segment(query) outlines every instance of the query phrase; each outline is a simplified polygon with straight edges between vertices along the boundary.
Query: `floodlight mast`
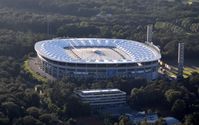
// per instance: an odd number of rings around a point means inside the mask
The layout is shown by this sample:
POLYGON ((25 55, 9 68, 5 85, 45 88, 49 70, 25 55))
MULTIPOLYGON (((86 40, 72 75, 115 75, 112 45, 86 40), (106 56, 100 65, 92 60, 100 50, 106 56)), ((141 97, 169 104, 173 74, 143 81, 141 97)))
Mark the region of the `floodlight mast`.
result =
POLYGON ((184 43, 183 42, 179 42, 178 45, 178 74, 177 78, 180 79, 184 78, 183 77, 184 63, 184 43))
POLYGON ((151 24, 149 25, 147 25, 147 42, 151 43, 152 42, 153 30, 153 25, 151 24))

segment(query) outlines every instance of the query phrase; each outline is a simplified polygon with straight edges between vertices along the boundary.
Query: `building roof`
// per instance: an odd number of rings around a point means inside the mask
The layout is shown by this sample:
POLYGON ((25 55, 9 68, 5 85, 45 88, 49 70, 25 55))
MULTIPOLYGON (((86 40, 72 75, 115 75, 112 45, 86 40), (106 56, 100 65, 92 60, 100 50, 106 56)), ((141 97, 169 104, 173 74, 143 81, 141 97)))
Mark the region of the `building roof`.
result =
POLYGON ((118 89, 95 89, 91 90, 86 90, 80 91, 83 93, 95 93, 108 92, 122 92, 118 89))
POLYGON ((180 121, 173 117, 167 117, 163 118, 165 121, 167 125, 180 125, 181 124, 180 121))
POLYGON ((158 119, 158 118, 157 114, 151 113, 153 114, 147 114, 144 112, 138 112, 136 113, 126 114, 130 119, 133 123, 137 124, 145 120, 146 120, 147 123, 151 124, 155 124, 158 119))
POLYGON ((79 90, 75 92, 82 95, 86 95, 84 94, 88 95, 86 94, 93 95, 108 94, 118 94, 116 93, 120 94, 118 93, 126 94, 126 93, 118 89, 94 89, 90 90, 79 90))
POLYGON ((46 40, 38 42, 35 45, 35 49, 36 51, 39 55, 54 61, 62 62, 75 63, 89 63, 94 64, 98 63, 102 64, 129 63, 134 63, 145 62, 156 61, 160 59, 161 57, 159 50, 156 46, 152 45, 151 46, 147 45, 147 44, 129 40, 119 39, 112 39, 92 38, 72 38, 70 39, 58 39, 46 40), (120 59, 122 58, 116 58, 116 56, 110 56, 111 54, 107 57, 103 54, 99 54, 99 52, 104 54, 103 50, 96 50, 94 54, 103 55, 104 57, 99 59, 94 57, 90 58, 73 58, 70 54, 66 52, 66 48, 74 49, 74 50, 78 48, 90 48, 94 47, 99 48, 99 47, 110 48, 116 48, 122 51, 117 54, 119 54, 126 53, 129 57, 130 58, 126 58, 120 59))

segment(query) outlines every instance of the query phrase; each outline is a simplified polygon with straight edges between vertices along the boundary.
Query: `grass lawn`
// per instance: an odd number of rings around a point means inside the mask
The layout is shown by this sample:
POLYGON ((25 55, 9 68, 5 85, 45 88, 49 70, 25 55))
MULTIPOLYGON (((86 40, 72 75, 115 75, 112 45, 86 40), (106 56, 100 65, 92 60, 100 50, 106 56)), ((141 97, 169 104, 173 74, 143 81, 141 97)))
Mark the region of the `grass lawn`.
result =
POLYGON ((31 75, 31 76, 39 81, 46 83, 48 82, 48 80, 37 73, 32 70, 29 65, 29 60, 27 59, 28 60, 24 61, 23 67, 25 71, 31 75))
MULTIPOLYGON (((190 59, 189 62, 186 64, 185 65, 183 73, 184 78, 186 78, 190 76, 193 72, 195 72, 199 73, 199 65, 198 64, 190 63, 190 59)), ((169 77, 176 78, 177 76, 177 70, 178 72, 177 64, 173 63, 169 63, 171 64, 167 64, 171 67, 171 70, 166 70, 165 74, 169 76, 169 77)))

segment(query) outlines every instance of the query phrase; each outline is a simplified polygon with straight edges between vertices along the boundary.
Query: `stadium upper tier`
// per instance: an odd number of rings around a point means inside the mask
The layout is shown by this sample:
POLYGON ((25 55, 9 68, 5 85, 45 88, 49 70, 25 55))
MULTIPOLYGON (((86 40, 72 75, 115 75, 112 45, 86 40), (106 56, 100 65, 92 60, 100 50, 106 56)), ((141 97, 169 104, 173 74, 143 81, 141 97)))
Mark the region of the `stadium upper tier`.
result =
POLYGON ((38 55, 49 59, 54 61, 72 63, 105 63, 136 63, 145 62, 156 61, 160 59, 161 57, 160 53, 157 47, 153 45, 151 46, 144 43, 142 43, 134 41, 121 39, 111 39, 91 38, 73 38, 69 39, 58 39, 46 40, 38 42, 35 45, 35 49, 38 55), (94 50, 88 54, 86 54, 89 50, 87 49, 91 49, 93 48, 94 50), (109 50, 105 50, 107 49, 111 49, 111 51, 109 50), (113 55, 115 56, 110 56, 113 55))

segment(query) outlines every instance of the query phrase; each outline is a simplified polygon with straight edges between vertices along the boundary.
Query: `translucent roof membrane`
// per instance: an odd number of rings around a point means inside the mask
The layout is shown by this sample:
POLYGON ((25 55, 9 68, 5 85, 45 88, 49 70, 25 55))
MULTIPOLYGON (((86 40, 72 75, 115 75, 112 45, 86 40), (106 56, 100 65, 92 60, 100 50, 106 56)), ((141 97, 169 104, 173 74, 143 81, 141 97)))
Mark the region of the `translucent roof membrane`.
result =
POLYGON ((132 62, 130 63, 146 62, 155 61, 160 59, 161 57, 160 52, 159 52, 153 48, 143 43, 138 42, 129 40, 119 39, 109 39, 89 38, 74 38, 72 39, 58 39, 46 40, 38 42, 35 45, 35 49, 39 55, 40 55, 52 60, 61 62, 82 63, 127 63, 132 62), (72 58, 65 52, 65 48, 68 48, 75 48, 82 47, 80 48, 97 47, 114 47, 120 49, 131 57, 131 59, 119 59, 119 60, 112 58, 114 59, 99 59, 101 60, 93 59, 89 60, 89 59, 84 60, 82 59, 76 59, 72 58))

